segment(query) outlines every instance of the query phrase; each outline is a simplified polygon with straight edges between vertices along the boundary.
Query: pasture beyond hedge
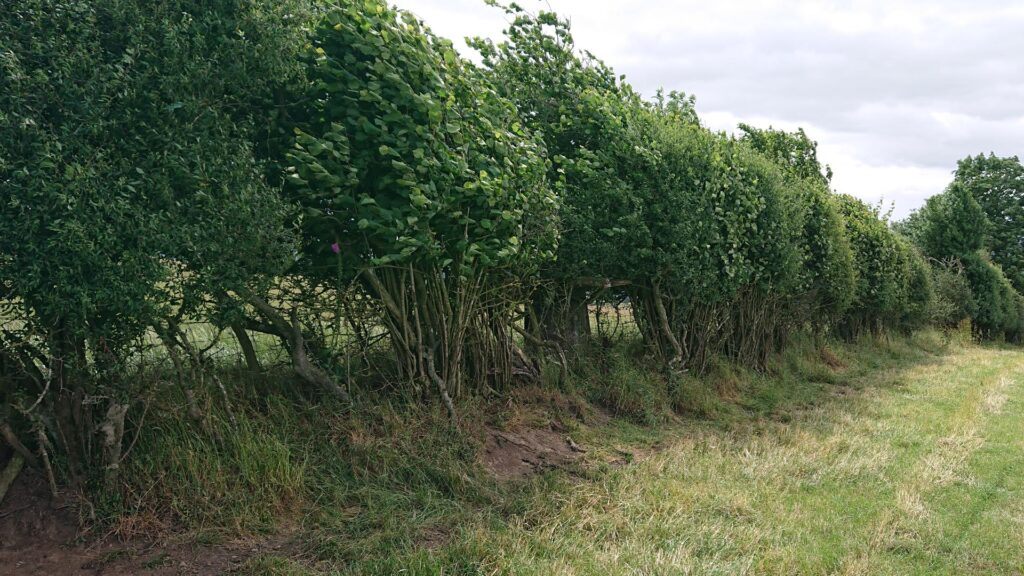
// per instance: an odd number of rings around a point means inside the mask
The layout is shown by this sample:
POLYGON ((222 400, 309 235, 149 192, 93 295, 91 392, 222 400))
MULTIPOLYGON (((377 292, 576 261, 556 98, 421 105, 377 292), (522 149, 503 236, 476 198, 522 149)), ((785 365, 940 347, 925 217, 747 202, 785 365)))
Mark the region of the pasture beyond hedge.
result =
POLYGON ((368 401, 441 402, 455 425, 466 399, 505 395, 516 386, 565 383, 589 348, 616 345, 592 330, 593 310, 628 310, 630 325, 612 335, 636 343, 634 356, 659 367, 661 383, 672 387, 723 358, 759 370, 794 339, 855 338, 863 334, 971 324, 977 337, 1017 341, 1024 327, 1018 224, 1024 200, 1020 161, 981 156, 961 161, 953 184, 906 221, 892 225, 880 208, 830 190, 831 170, 819 163, 815 144, 807 135, 741 125, 736 137, 704 128, 689 95, 673 92, 645 99, 609 67, 574 45, 569 25, 552 13, 531 14, 506 6, 510 25, 502 42, 472 39, 482 63, 470 62, 413 16, 375 0, 356 1, 22 0, 0 14, 0 374, 3 437, 9 449, 59 483, 112 497, 119 492, 119 471, 142 432, 155 396, 171 390, 182 400, 173 417, 212 435, 210 404, 230 405, 239 379, 218 379, 216 352, 231 338, 254 377, 280 361, 290 366, 309 400, 357 410, 368 401), (214 337, 197 339, 189 325, 211 325, 214 337))

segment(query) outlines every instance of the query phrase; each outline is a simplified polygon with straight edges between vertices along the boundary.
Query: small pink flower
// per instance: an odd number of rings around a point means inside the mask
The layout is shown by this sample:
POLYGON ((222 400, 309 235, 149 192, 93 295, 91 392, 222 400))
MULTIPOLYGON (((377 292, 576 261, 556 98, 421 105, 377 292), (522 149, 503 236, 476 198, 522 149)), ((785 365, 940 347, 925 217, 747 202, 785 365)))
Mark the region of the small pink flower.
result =
POLYGON ((340 254, 340 245, 337 241, 331 245, 331 250, 336 254, 340 254))

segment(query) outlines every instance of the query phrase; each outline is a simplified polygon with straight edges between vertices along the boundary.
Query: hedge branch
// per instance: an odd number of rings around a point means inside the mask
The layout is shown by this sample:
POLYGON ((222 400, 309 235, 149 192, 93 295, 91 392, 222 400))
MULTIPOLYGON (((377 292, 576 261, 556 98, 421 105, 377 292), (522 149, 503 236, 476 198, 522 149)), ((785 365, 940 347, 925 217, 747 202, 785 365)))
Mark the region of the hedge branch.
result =
POLYGON ((20 454, 14 454, 5 469, 0 475, 0 503, 2 503, 11 485, 20 473, 25 462, 23 458, 20 454))
POLYGON ((251 304, 256 307, 279 332, 286 335, 289 345, 293 370, 302 378, 308 382, 318 386, 347 403, 351 401, 349 394, 341 387, 323 370, 309 360, 301 327, 296 310, 292 310, 290 314, 290 322, 276 309, 264 300, 256 295, 249 295, 248 299, 251 304))

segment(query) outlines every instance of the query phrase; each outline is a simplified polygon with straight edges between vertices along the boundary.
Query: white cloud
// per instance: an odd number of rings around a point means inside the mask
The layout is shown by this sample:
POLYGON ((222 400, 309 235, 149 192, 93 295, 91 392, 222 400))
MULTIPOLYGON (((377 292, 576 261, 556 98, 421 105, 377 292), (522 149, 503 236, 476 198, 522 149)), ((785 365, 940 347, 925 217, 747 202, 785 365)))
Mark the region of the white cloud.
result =
MULTIPOLYGON (((1024 10, 1024 4, 1014 2, 950 0, 764 0, 663 0, 656 2, 628 2, 621 0, 518 0, 528 10, 552 9, 571 20, 577 45, 598 55, 648 96, 660 86, 695 94, 702 119, 715 129, 732 129, 738 121, 790 129, 802 126, 820 144, 819 157, 834 168, 837 190, 876 202, 881 196, 896 203, 895 215, 902 216, 945 187, 959 157, 991 151, 1001 155, 1024 155, 1024 10)), ((438 34, 451 38, 461 47, 463 37, 477 35, 500 38, 507 16, 479 0, 397 0, 399 6, 419 14, 438 34)))

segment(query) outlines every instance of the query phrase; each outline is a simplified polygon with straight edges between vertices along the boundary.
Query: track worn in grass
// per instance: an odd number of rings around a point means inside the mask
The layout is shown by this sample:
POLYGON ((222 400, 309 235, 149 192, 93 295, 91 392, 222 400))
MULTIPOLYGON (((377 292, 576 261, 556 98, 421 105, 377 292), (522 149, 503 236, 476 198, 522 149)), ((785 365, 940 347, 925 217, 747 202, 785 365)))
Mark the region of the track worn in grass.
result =
MULTIPOLYGON (((589 479, 553 487, 539 482, 522 511, 507 518, 462 526, 445 547, 397 558, 372 559, 351 568, 365 574, 405 568, 406 573, 561 574, 1020 574, 1024 560, 1024 353, 1004 349, 968 347, 914 365, 865 370, 830 391, 835 398, 791 410, 786 418, 737 418, 725 425, 720 421, 679 423, 661 429, 661 448, 632 464, 589 479)), ((609 446, 630 435, 600 432, 609 446)), ((601 441, 593 435, 586 440, 593 446, 601 441)))

